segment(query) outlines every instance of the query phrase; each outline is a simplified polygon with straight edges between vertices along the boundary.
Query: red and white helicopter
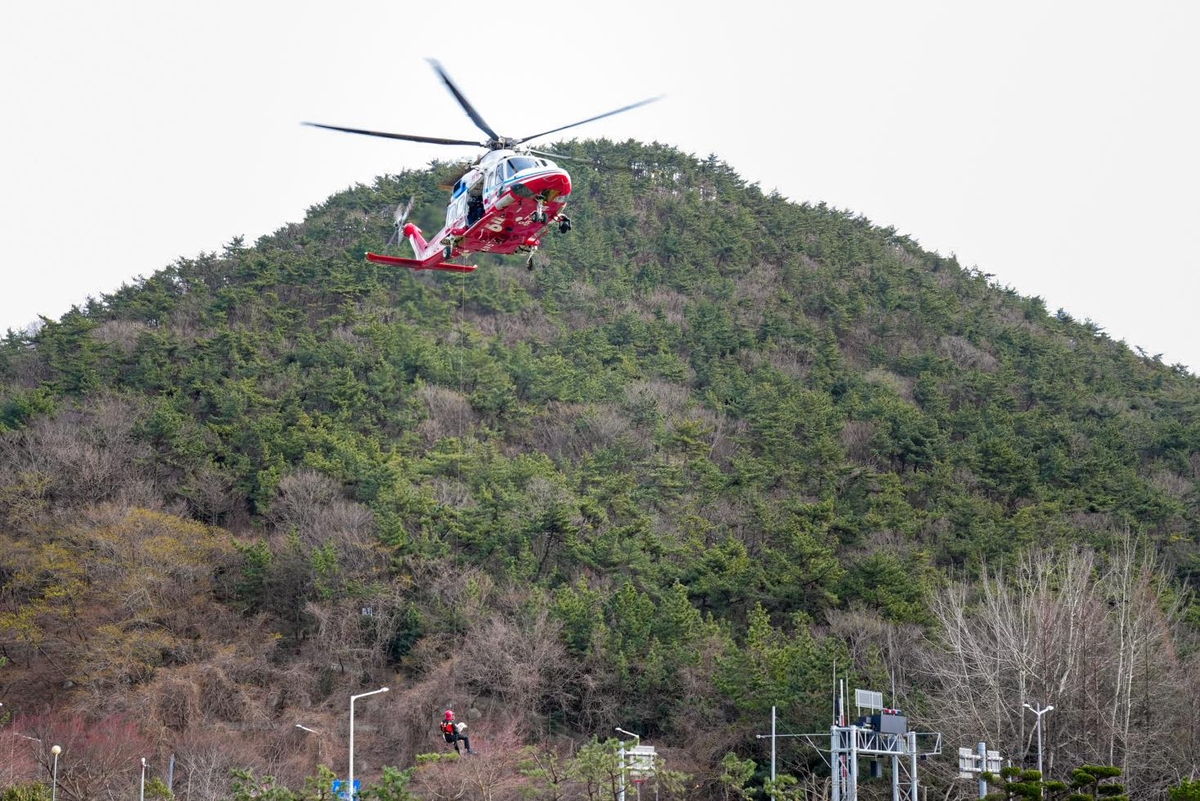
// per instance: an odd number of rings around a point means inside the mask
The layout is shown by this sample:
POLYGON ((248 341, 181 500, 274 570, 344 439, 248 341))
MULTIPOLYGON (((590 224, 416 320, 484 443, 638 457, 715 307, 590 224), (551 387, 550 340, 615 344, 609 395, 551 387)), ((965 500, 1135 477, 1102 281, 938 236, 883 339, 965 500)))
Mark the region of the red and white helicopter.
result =
POLYGON ((412 259, 368 252, 366 258, 373 262, 419 270, 474 271, 477 265, 454 263, 450 260, 467 253, 529 253, 528 268, 533 269, 533 257, 549 224, 555 223, 563 233, 571 229, 571 220, 561 212, 571 191, 571 176, 549 158, 564 156, 517 147, 531 140, 630 110, 660 99, 650 98, 584 120, 516 139, 499 135, 483 120, 437 61, 431 60, 432 66, 476 126, 490 137, 484 142, 406 134, 390 133, 305 122, 314 127, 363 135, 436 144, 484 147, 488 150, 467 168, 454 184, 443 229, 427 240, 416 224, 405 223, 413 201, 396 211, 397 232, 407 238, 415 252, 412 259))

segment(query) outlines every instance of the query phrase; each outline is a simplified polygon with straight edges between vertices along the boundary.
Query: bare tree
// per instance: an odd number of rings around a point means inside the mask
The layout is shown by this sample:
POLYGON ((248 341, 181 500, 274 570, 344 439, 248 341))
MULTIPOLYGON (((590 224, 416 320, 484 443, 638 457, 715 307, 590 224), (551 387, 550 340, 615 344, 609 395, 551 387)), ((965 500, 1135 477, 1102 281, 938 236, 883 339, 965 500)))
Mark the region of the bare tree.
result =
POLYGON ((214 526, 219 524, 222 517, 230 514, 242 507, 245 501, 244 494, 234 488, 234 476, 224 468, 210 462, 196 469, 178 491, 187 500, 196 516, 214 526))
MULTIPOLYGON (((20 728, 36 736, 44 743, 52 743, 61 746, 61 753, 57 758, 57 795, 66 801, 115 801, 129 797, 136 785, 141 758, 154 756, 153 743, 141 733, 133 720, 120 717, 89 721, 78 715, 52 713, 20 720, 20 728)), ((42 755, 47 772, 53 769, 51 751, 47 746, 42 755)))
POLYGON ((175 744, 177 763, 175 787, 176 798, 180 801, 222 801, 228 797, 231 768, 244 766, 245 760, 237 751, 237 744, 224 733, 209 727, 203 731, 194 730, 178 740, 175 744))
POLYGON ((1042 719, 1046 773, 1087 762, 1122 766, 1131 788, 1145 790, 1163 786, 1172 758, 1181 757, 1180 732, 1187 728, 1169 702, 1181 689, 1184 670, 1174 650, 1174 626, 1179 607, 1153 557, 1127 536, 1103 559, 1089 550, 1031 551, 1021 556, 1012 571, 987 571, 975 585, 953 584, 937 594, 930 605, 939 626, 925 648, 922 669, 932 681, 933 716, 951 741, 971 743, 984 739, 1027 766, 1036 763, 1034 718, 1023 705, 1052 704, 1056 709, 1042 719))
POLYGON ((553 621, 544 606, 531 611, 494 610, 466 637, 458 658, 458 671, 469 678, 468 684, 478 693, 490 697, 508 709, 521 711, 527 716, 546 709, 560 709, 567 705, 572 672, 557 622, 553 621))

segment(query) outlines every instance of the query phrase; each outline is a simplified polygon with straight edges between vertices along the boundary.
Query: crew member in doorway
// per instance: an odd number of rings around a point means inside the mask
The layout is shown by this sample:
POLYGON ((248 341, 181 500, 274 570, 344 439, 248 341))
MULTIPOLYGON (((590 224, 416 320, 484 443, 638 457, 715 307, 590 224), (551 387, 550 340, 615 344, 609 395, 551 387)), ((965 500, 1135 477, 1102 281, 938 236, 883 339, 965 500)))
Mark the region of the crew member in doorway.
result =
POLYGON ((468 754, 475 754, 470 745, 469 737, 465 733, 467 727, 465 723, 455 721, 455 716, 453 710, 446 710, 440 727, 446 742, 454 745, 456 752, 461 753, 458 742, 462 742, 468 754))

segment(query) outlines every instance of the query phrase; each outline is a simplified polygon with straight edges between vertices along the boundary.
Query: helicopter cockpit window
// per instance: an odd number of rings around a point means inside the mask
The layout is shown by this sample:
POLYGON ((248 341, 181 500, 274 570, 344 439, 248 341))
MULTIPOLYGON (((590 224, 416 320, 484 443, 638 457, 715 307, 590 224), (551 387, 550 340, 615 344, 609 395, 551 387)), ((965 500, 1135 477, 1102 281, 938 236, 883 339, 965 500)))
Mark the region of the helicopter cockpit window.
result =
POLYGON ((508 159, 507 165, 512 171, 517 172, 541 166, 539 159, 528 157, 518 156, 508 159))

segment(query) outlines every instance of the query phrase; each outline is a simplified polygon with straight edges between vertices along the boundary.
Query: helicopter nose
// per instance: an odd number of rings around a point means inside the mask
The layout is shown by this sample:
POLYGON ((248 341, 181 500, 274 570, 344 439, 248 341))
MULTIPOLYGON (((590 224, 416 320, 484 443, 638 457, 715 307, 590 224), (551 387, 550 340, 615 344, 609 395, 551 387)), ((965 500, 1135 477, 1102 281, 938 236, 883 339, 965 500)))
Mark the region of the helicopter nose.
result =
POLYGON ((571 191, 571 183, 569 175, 564 170, 553 170, 539 175, 525 183, 534 194, 543 194, 548 197, 563 196, 568 195, 571 191))

